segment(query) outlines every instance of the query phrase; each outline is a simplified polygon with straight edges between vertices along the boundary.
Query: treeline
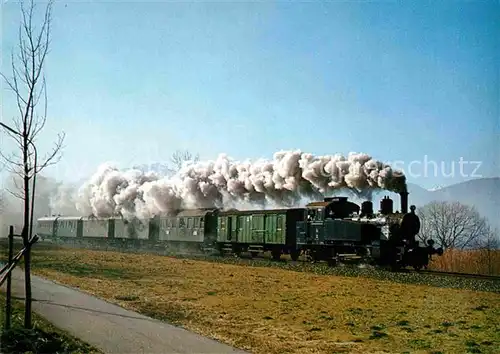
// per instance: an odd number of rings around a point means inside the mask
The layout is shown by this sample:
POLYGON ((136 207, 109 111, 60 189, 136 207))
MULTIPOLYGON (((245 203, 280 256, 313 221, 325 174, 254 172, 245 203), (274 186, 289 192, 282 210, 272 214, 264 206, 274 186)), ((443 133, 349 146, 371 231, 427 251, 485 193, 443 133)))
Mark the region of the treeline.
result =
POLYGON ((424 242, 431 238, 446 251, 441 257, 434 256, 430 268, 437 270, 492 275, 500 275, 500 233, 498 229, 491 226, 486 219, 479 214, 475 207, 456 202, 444 202, 434 201, 417 210, 421 220, 421 229, 419 235, 420 240, 424 242))

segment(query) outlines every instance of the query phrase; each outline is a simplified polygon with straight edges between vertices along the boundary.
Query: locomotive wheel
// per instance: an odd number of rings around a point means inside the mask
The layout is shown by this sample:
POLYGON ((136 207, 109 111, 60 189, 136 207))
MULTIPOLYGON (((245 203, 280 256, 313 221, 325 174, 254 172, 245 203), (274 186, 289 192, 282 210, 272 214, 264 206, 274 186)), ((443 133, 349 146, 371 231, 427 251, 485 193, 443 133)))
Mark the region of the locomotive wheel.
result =
POLYGON ((250 253, 252 258, 254 258, 258 256, 258 252, 252 252, 250 253))
POLYGON ((337 264, 337 259, 335 258, 331 258, 327 260, 327 262, 328 266, 333 267, 335 267, 337 264))
POLYGON ((391 263, 390 269, 391 267, 391 271, 396 272, 400 271, 402 269, 401 265, 397 263, 393 263, 392 265, 391 263))
POLYGON ((299 257, 300 253, 300 251, 298 250, 293 250, 295 251, 291 251, 290 254, 291 258, 293 261, 297 261, 299 257))

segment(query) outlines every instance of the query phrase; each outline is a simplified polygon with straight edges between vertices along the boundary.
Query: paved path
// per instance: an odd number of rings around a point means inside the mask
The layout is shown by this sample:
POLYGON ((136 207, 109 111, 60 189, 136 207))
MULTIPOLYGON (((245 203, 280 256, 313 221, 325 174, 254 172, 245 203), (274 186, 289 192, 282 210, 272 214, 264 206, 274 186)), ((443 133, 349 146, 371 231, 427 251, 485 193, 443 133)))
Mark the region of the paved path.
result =
MULTIPOLYGON (((246 353, 226 345, 180 328, 136 313, 73 289, 36 276, 32 276, 33 310, 61 329, 107 353, 135 354, 144 353, 158 354, 183 353, 195 354, 200 353, 246 353)), ((12 290, 15 297, 24 297, 24 276, 20 270, 16 270, 13 275, 12 290)))

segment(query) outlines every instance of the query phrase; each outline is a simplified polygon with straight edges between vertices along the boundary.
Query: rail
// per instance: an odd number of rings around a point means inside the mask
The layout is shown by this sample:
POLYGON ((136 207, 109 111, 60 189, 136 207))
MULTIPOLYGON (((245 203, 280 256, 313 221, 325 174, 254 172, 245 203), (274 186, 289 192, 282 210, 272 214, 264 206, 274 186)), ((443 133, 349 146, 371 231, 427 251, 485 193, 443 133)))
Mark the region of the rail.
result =
POLYGON ((416 273, 430 274, 442 276, 447 276, 458 277, 471 278, 489 280, 500 281, 500 276, 469 273, 452 272, 444 271, 430 270, 426 269, 428 270, 413 271, 416 273))

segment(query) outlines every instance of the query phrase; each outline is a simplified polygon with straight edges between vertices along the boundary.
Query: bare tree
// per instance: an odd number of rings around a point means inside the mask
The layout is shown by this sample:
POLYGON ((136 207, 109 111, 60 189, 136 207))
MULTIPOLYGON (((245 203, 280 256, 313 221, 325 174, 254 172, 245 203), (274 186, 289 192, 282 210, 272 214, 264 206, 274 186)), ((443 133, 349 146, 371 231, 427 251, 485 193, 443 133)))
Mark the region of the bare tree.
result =
POLYGON ((13 153, 10 157, 0 153, 12 173, 16 174, 23 180, 23 186, 18 186, 17 191, 9 191, 12 195, 22 200, 24 205, 22 238, 27 249, 25 256, 25 316, 24 320, 26 328, 32 328, 31 309, 31 251, 29 246, 33 233, 33 221, 34 199, 37 174, 48 166, 57 163, 60 158, 60 152, 64 139, 64 133, 59 134, 54 147, 49 153, 42 157, 38 155, 35 140, 44 128, 47 117, 47 96, 44 66, 49 49, 51 17, 53 0, 49 0, 44 12, 43 21, 39 29, 35 28, 35 3, 31 0, 26 8, 21 0, 21 13, 22 17, 19 29, 17 55, 12 54, 12 77, 1 74, 14 95, 18 113, 12 120, 12 125, 0 123, 4 130, 17 144, 20 154, 13 153), (40 113, 38 107, 42 101, 42 108, 40 113))
POLYGON ((173 167, 168 169, 172 173, 174 173, 180 170, 185 162, 190 161, 194 163, 198 162, 200 158, 199 159, 199 154, 193 155, 190 151, 186 150, 177 150, 172 154, 171 161, 173 165, 173 167))
POLYGON ((490 232, 490 228, 486 220, 477 212, 475 208, 458 202, 443 202, 433 201, 418 210, 418 214, 421 219, 421 229, 419 235, 420 240, 425 241, 431 238, 435 240, 443 249, 452 248, 458 248, 462 249, 468 247, 473 246, 476 241, 482 239, 490 232))

